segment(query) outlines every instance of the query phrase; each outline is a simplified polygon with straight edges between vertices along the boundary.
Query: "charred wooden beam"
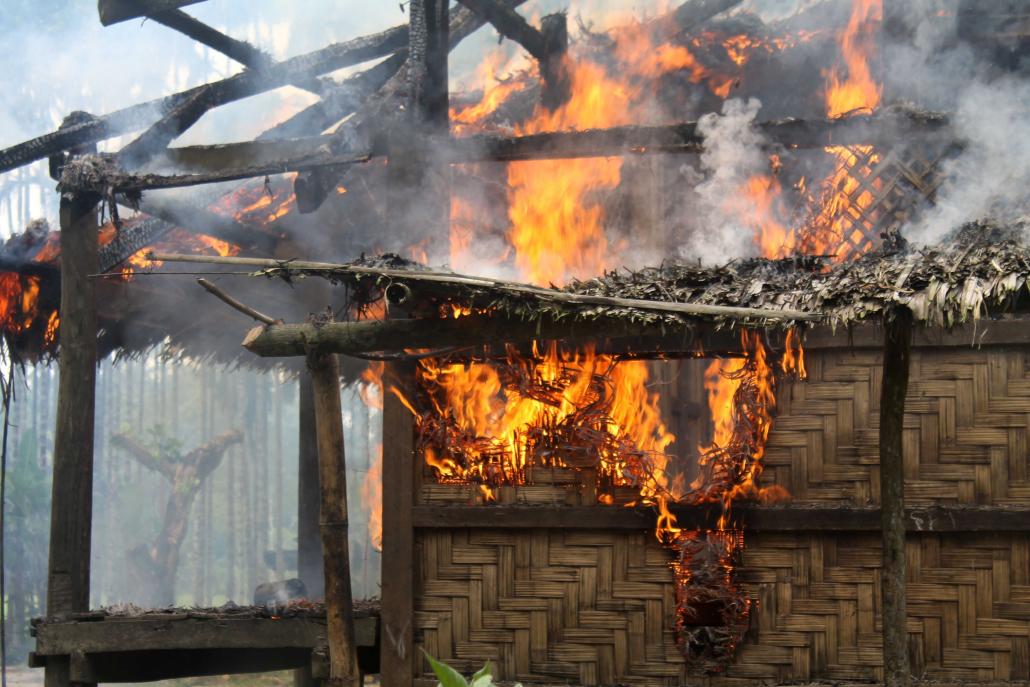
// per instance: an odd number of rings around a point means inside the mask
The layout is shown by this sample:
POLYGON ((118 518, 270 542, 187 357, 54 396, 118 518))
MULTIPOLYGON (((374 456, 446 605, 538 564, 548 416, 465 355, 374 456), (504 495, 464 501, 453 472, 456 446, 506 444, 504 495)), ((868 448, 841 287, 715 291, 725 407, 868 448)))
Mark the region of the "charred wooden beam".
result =
POLYGON ((285 159, 308 157, 315 154, 326 145, 327 140, 326 136, 309 136, 301 138, 259 140, 224 144, 202 145, 168 148, 162 152, 162 159, 182 174, 192 174, 215 173, 226 170, 250 167, 270 167, 282 164, 285 159))
POLYGON ((202 90, 193 94, 190 98, 179 104, 122 149, 117 156, 120 165, 129 168, 139 167, 160 153, 174 140, 194 124, 216 104, 210 97, 210 91, 202 90))
POLYGON ((671 12, 653 21, 650 28, 654 30, 659 41, 665 41, 679 34, 693 31, 712 18, 741 4, 743 0, 688 0, 671 12))
POLYGON ((174 9, 166 11, 149 14, 149 18, 219 52, 251 69, 264 69, 274 64, 271 56, 248 43, 231 37, 211 27, 179 9, 174 9))
POLYGON ((150 16, 189 5, 199 3, 205 0, 98 0, 98 11, 101 24, 106 26, 136 18, 150 16))
MULTIPOLYGON (((334 145, 334 153, 349 146, 352 139, 368 131, 380 132, 387 128, 382 120, 397 117, 396 111, 398 103, 409 86, 410 57, 403 68, 374 97, 369 99, 351 119, 340 127, 334 135, 337 141, 334 145), (389 114, 384 117, 384 110, 389 114)), ((345 176, 350 171, 346 168, 333 169, 317 169, 299 174, 295 182, 298 210, 302 213, 315 212, 337 186, 349 183, 345 176)), ((466 8, 462 7, 450 13, 450 21, 447 31, 449 47, 452 51, 461 41, 483 25, 484 20, 466 8)), ((503 0, 509 7, 517 7, 526 0, 503 0)))
POLYGON ((911 355, 913 315, 909 308, 899 307, 885 313, 885 332, 880 407, 879 451, 880 455, 880 490, 882 530, 882 578, 883 620, 882 624, 884 680, 886 687, 907 687, 911 681, 906 623, 906 575, 903 444, 903 425, 911 355))
POLYGON ((61 182, 63 189, 83 192, 88 191, 96 193, 112 192, 130 194, 141 191, 180 188, 248 179, 321 168, 335 169, 366 162, 373 156, 370 151, 355 153, 349 152, 335 154, 323 149, 313 154, 274 162, 261 161, 257 164, 209 172, 186 174, 128 173, 112 164, 112 158, 107 156, 96 156, 96 168, 105 170, 96 175, 63 174, 61 182))
POLYGON ((546 41, 541 31, 532 26, 517 12, 513 8, 494 0, 458 0, 464 5, 486 20, 503 36, 518 43, 537 60, 542 62, 548 57, 546 41))
MULTIPOLYGON (((98 248, 97 195, 62 195, 60 244, 61 280, 61 314, 59 366, 60 374, 54 447, 46 615, 58 617, 88 609, 90 580, 95 389, 97 358, 97 314, 94 282, 88 277, 98 269, 98 248)), ((70 680, 70 663, 66 660, 47 663, 45 678, 46 687, 66 687, 70 680)))
POLYGON ((136 224, 118 231, 113 239, 99 249, 99 272, 104 273, 108 272, 118 266, 134 254, 152 244, 173 228, 176 225, 157 218, 147 218, 136 224))
MULTIPOLYGON (((440 153, 434 159, 452 163, 605 157, 618 155, 667 154, 696 154, 704 150, 704 139, 694 121, 680 124, 650 127, 630 126, 591 130, 543 133, 516 137, 482 135, 439 140, 432 148, 440 153)), ((249 166, 192 174, 168 175, 127 173, 111 166, 108 173, 87 179, 79 188, 101 191, 111 188, 122 192, 191 186, 307 170, 337 184, 340 180, 334 173, 388 152, 384 147, 375 146, 359 150, 339 150, 335 138, 323 136, 309 139, 296 139, 294 143, 304 154, 284 159, 275 158, 284 148, 278 143, 248 143, 180 148, 170 154, 174 159, 191 160, 198 165, 215 165, 217 155, 227 160, 255 159, 256 163, 249 166)), ((814 149, 838 145, 872 145, 939 135, 950 130, 950 118, 943 114, 889 111, 881 114, 863 115, 842 119, 809 121, 792 119, 760 123, 756 125, 771 145, 794 149, 814 149)))
POLYGON ((496 0, 459 0, 467 7, 488 21, 503 36, 518 43, 538 61, 543 82, 542 100, 545 106, 553 110, 567 100, 569 89, 569 78, 564 67, 564 58, 568 45, 567 16, 563 13, 549 15, 543 18, 539 30, 531 25, 512 8, 496 0))
MULTIPOLYGON (((179 9, 175 9, 150 15, 149 18, 223 54, 251 69, 263 70, 272 66, 274 62, 271 56, 245 41, 233 38, 211 27, 179 9)), ((310 92, 321 95, 334 85, 331 80, 308 77, 299 80, 293 84, 310 92)))
POLYGON ((321 133, 346 116, 358 110, 371 94, 380 90, 396 75, 406 61, 408 53, 404 48, 373 67, 347 78, 341 83, 323 90, 321 100, 304 109, 286 120, 267 130, 257 137, 258 141, 285 139, 321 133))
MULTIPOLYGON (((457 138, 452 141, 449 156, 451 162, 512 161, 539 159, 557 159, 635 154, 676 153, 701 153, 705 143, 695 121, 677 124, 651 127, 629 126, 580 131, 544 133, 510 138, 486 135, 457 138)), ((949 130, 951 120, 944 114, 888 110, 882 113, 829 120, 808 120, 790 119, 757 123, 756 128, 770 144, 793 149, 807 149, 838 145, 862 145, 894 142, 921 136, 933 136, 949 130)))
POLYGON ((0 151, 0 173, 58 152, 144 128, 204 90, 213 106, 218 106, 287 85, 301 78, 324 73, 388 55, 407 46, 408 26, 398 26, 380 33, 329 46, 317 51, 285 60, 261 71, 249 70, 225 79, 97 117, 95 121, 84 123, 38 137, 0 151))

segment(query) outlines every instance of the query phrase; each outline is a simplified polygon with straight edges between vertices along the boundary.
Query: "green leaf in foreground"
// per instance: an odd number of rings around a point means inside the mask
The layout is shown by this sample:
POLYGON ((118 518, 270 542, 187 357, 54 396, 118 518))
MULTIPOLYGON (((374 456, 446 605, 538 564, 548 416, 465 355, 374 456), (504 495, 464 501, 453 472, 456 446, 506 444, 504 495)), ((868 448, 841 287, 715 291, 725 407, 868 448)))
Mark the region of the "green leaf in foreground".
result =
POLYGON ((470 687, 489 687, 493 684, 492 675, 492 665, 488 660, 482 668, 473 675, 470 683, 470 687))
POLYGON ((454 669, 446 664, 438 661, 432 657, 429 653, 422 650, 428 660, 433 671, 439 680, 442 687, 469 687, 464 677, 454 669))

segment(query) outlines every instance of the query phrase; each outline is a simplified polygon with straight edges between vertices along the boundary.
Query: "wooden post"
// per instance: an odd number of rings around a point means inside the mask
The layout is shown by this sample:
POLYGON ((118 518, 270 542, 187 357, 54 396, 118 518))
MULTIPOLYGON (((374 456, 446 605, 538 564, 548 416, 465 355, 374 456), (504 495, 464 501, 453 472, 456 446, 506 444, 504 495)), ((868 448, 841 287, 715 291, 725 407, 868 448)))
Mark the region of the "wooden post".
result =
POLYGON ((320 482, 313 389, 310 375, 305 370, 300 373, 299 387, 298 486, 298 530, 297 534, 298 550, 298 577, 304 582, 310 598, 321 598, 324 594, 322 553, 319 529, 320 482))
POLYGON ((383 521, 381 639, 381 678, 383 687, 408 687, 412 684, 416 662, 413 639, 415 566, 415 543, 413 523, 413 508, 415 501, 415 428, 413 416, 395 394, 390 392, 386 378, 394 381, 405 396, 410 398, 415 369, 409 364, 396 363, 388 365, 384 380, 382 497, 383 521))
MULTIPOLYGON (((409 121, 390 134, 388 175, 389 227, 393 236, 410 240, 428 239, 428 246, 446 246, 450 203, 448 165, 433 162, 433 153, 425 144, 432 135, 448 131, 448 0, 413 0, 409 5, 409 121)), ((381 679, 383 687, 411 687, 418 659, 414 654, 415 536, 412 517, 414 501, 414 423, 411 413, 389 389, 391 379, 409 399, 415 371, 409 364, 388 365, 384 379, 383 445, 383 526, 381 640, 381 679)))
POLYGON ((311 353, 307 360, 312 382, 316 427, 321 498, 320 519, 330 665, 329 684, 341 687, 359 687, 359 673, 355 640, 350 574, 345 452, 340 393, 340 372, 337 357, 331 354, 311 353))
POLYGON ((885 313, 885 337, 880 412, 880 430, 879 439, 882 525, 882 623, 884 678, 886 687, 907 687, 910 683, 910 672, 906 623, 906 574, 903 453, 903 423, 909 372, 913 317, 909 308, 899 307, 885 313))
MULTIPOLYGON (((92 507, 95 389, 97 356, 97 316, 93 282, 88 275, 98 272, 98 222, 95 196, 63 195, 60 204, 61 291, 58 407, 54 451, 46 614, 51 617, 88 610, 89 600, 92 507)), ((45 683, 47 687, 62 687, 70 683, 69 662, 65 660, 47 660, 45 683)))

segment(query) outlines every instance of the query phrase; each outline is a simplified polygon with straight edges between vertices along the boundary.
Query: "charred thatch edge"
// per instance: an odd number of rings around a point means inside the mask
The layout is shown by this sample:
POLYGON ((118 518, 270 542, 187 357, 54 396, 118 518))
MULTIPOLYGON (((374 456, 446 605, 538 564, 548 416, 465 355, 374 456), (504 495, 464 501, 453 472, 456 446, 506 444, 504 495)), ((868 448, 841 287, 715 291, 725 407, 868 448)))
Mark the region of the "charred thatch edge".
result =
MULTIPOLYGON (((1026 308, 1030 284, 1030 219, 1006 223, 982 221, 964 226, 936 246, 891 253, 877 253, 825 269, 819 259, 805 256, 780 260, 748 259, 713 268, 676 264, 633 270, 612 271, 594 279, 573 281, 561 291, 574 294, 696 304, 824 313, 826 325, 834 331, 881 316, 895 305, 910 308, 917 323, 927 326, 949 328, 1026 308)), ((301 276, 318 276, 349 287, 352 303, 362 309, 381 299, 390 284, 407 283, 419 304, 404 304, 414 312, 421 306, 420 316, 439 316, 439 306, 454 305, 477 311, 491 311, 531 324, 545 319, 583 321, 616 318, 633 323, 680 330, 687 320, 679 315, 631 308, 556 302, 479 285, 452 285, 429 289, 414 280, 355 272, 361 268, 426 269, 394 255, 360 258, 339 271, 295 269, 285 262, 281 267, 256 273, 289 280, 301 276)), ((797 322, 772 319, 743 321, 714 315, 708 318, 716 329, 738 327, 794 327, 797 322)))

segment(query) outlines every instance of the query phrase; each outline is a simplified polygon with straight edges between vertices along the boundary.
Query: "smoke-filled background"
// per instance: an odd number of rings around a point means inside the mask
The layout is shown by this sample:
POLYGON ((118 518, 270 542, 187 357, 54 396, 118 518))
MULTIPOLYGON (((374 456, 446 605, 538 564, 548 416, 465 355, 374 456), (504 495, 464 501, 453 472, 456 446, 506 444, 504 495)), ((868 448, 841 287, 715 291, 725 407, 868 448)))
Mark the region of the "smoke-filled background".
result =
MULTIPOLYGON (((128 435, 149 447, 181 456, 226 430, 242 430, 246 439, 230 449, 194 503, 174 585, 176 604, 248 603, 257 583, 296 575, 298 384, 289 372, 229 368, 195 360, 166 360, 160 347, 146 356, 102 363, 98 380, 92 589, 94 605, 143 602, 130 570, 131 551, 152 542, 161 526, 169 484, 111 441, 116 434, 128 435)), ((749 127, 755 121, 786 116, 823 117, 821 74, 841 58, 833 49, 805 50, 782 53, 782 73, 817 75, 803 83, 770 75, 761 92, 737 94, 712 108, 710 99, 635 103, 634 124, 701 119, 708 149, 700 156, 670 158, 623 167, 622 187, 644 178, 657 199, 652 217, 666 228, 661 241, 647 241, 637 213, 606 224, 604 235, 583 242, 584 254, 606 242, 609 267, 638 266, 675 258, 715 263, 763 253, 755 235, 771 222, 790 226, 795 212, 779 203, 760 208, 740 190, 770 172, 769 144, 749 127)), ((936 205, 917 215, 905 232, 916 242, 935 242, 962 223, 988 215, 1010 218, 1024 213, 1030 170, 1030 85, 1014 66, 956 40, 957 2, 903 2, 906 37, 885 43, 874 61, 885 101, 902 100, 955 113, 956 133, 966 145, 948 161, 936 205)), ((92 2, 6 0, 0 35, 5 47, 0 80, 0 148, 52 130, 73 110, 105 113, 233 74, 240 65, 154 22, 131 21, 103 28, 92 2)), ((7 548, 8 662, 22 662, 29 647, 26 619, 41 614, 46 574, 50 469, 57 384, 55 368, 39 365, 18 372, 13 410, 5 526, 7 548)), ((213 0, 189 8, 200 20, 263 49, 278 60, 408 21, 399 3, 326 0, 303 2, 213 0)), ((356 596, 377 596, 379 557, 371 541, 368 492, 375 480, 381 416, 362 402, 360 383, 343 390, 352 513, 352 566, 356 596)), ((315 95, 287 87, 212 111, 175 143, 181 145, 249 140, 314 101, 315 95)), ((527 276, 504 232, 476 232, 458 254, 443 243, 424 245, 429 260, 469 272, 558 281, 577 274, 567 265, 527 276)), ((7 238, 40 216, 56 225, 57 197, 44 161, 0 176, 0 233, 7 238)), ((532 0, 519 10, 531 18, 567 8, 573 37, 659 14, 674 3, 621 0, 532 0)), ((487 27, 466 41, 451 55, 452 90, 472 92, 490 85, 482 70, 488 59, 513 73, 528 63, 518 48, 487 27)), ((755 0, 742 4, 737 14, 755 13, 770 25, 807 13, 817 14, 830 34, 845 28, 852 6, 850 0, 755 0)), ((328 243, 316 217, 295 219, 310 238, 299 257, 350 259, 363 251, 419 245, 421 236, 357 238, 343 246, 328 243)), ((215 198, 243 184, 196 191, 200 198, 215 198)), ((133 137, 125 136, 102 143, 101 150, 116 151, 133 137)), ((477 206, 476 218, 497 209, 477 206)))

